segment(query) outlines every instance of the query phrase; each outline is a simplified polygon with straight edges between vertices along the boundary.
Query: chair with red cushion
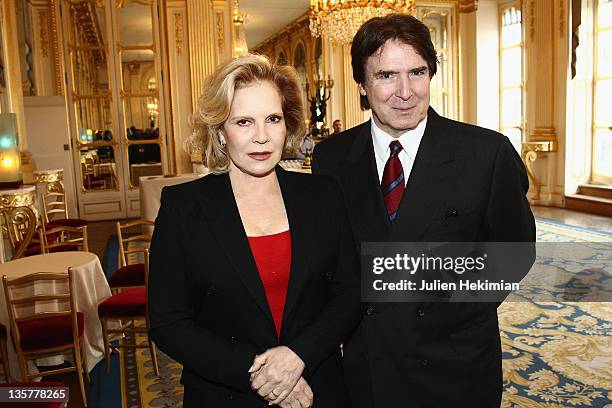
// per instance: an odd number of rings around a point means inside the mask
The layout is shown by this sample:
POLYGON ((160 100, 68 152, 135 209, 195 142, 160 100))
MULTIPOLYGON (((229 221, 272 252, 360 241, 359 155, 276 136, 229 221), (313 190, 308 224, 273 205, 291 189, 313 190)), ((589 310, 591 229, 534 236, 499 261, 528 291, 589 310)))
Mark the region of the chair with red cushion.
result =
POLYGON ((119 269, 111 274, 109 281, 109 285, 115 294, 122 288, 145 286, 145 267, 143 262, 139 262, 137 255, 150 246, 151 236, 143 232, 142 228, 145 226, 153 226, 154 222, 146 220, 135 220, 122 224, 118 221, 116 225, 119 248, 119 269))
POLYGON ((10 382, 10 375, 8 355, 7 348, 7 330, 5 326, 0 323, 0 354, 3 371, 6 382, 10 382))
POLYGON ((126 288, 119 292, 114 294, 98 306, 98 313, 102 327, 106 366, 107 372, 110 370, 110 359, 111 347, 122 349, 123 348, 148 348, 150 352, 155 374, 159 377, 159 369, 157 360, 155 344, 151 340, 148 334, 149 323, 147 305, 147 295, 148 255, 149 251, 146 248, 142 250, 144 254, 144 268, 145 282, 144 286, 126 288), (127 334, 131 334, 132 338, 132 344, 121 343, 111 346, 110 342, 119 336, 123 337, 127 334), (147 344, 138 344, 135 336, 139 333, 144 333, 147 337, 147 344), (118 327, 112 327, 109 322, 119 322, 118 327), (142 321, 145 325, 137 325, 135 321, 142 321))
POLYGON ((39 185, 44 185, 44 190, 41 195, 43 225, 45 230, 60 226, 64 226, 76 228, 82 227, 87 225, 87 221, 82 219, 74 218, 69 218, 68 209, 63 181, 63 169, 47 170, 34 172, 34 176, 35 182, 39 185))
MULTIPOLYGON (((4 388, 21 389, 25 389, 32 388, 36 389, 47 388, 63 388, 67 387, 64 383, 58 382, 45 382, 41 381, 39 382, 14 382, 0 383, 0 387, 4 388)), ((6 402, 2 404, 2 408, 67 408, 67 402, 6 402)))
POLYGON ((85 367, 83 348, 84 315, 77 311, 74 293, 74 284, 73 271, 69 268, 67 273, 36 272, 19 278, 9 280, 6 274, 3 278, 4 291, 10 323, 11 335, 19 364, 22 381, 29 381, 34 378, 76 371, 84 406, 87 406, 84 379, 89 377, 85 367), (28 361, 43 357, 72 354, 75 365, 42 372, 29 373, 28 361))
MULTIPOLYGON (((39 240, 42 244, 42 253, 47 253, 71 251, 82 251, 89 252, 87 226, 76 227, 62 226, 56 226, 47 230, 40 230, 39 235, 39 240)), ((29 249, 34 251, 34 248, 29 249)))

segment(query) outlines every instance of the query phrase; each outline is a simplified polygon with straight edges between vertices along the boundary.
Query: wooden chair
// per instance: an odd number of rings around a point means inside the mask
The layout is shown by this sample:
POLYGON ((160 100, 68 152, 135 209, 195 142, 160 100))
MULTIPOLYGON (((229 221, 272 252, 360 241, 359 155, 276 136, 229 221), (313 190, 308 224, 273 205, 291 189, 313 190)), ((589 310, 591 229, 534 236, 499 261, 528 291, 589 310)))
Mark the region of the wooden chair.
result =
POLYGON ((39 229, 39 239, 42 244, 42 253, 47 253, 69 251, 82 251, 89 252, 87 226, 76 227, 64 226, 59 225, 47 230, 39 229))
POLYGON ((18 207, 7 207, 2 210, 2 214, 8 237, 7 237, 12 249, 12 255, 11 260, 20 258, 30 253, 26 253, 31 247, 33 238, 35 234, 37 226, 37 217, 31 208, 26 206, 20 206, 18 207))
POLYGON ((34 378, 76 371, 78 381, 84 406, 87 406, 84 377, 89 379, 84 360, 83 348, 84 314, 76 311, 76 301, 74 295, 74 283, 73 272, 70 267, 67 273, 36 272, 19 278, 9 280, 7 276, 3 276, 3 285, 10 322, 11 335, 19 363, 22 381, 28 381, 34 378), (73 354, 75 365, 31 374, 28 369, 28 361, 48 356, 73 354), (53 305, 53 311, 38 311, 43 303, 48 309, 53 305), (23 295, 24 292, 36 294, 23 295))
POLYGON ((143 249, 150 247, 151 236, 142 232, 142 226, 154 226, 153 221, 143 220, 135 220, 122 224, 118 221, 116 224, 119 249, 119 269, 111 274, 109 281, 109 285, 114 293, 118 292, 121 288, 132 287, 145 286, 145 266, 143 262, 134 262, 133 258, 139 253, 143 253, 143 249))
POLYGON ((7 346, 7 330, 5 326, 0 323, 0 354, 3 371, 6 383, 7 382, 11 381, 10 371, 9 367, 10 365, 8 357, 7 346))
POLYGON ((155 345, 151 340, 148 333, 149 323, 147 300, 148 262, 149 252, 148 248, 139 250, 144 254, 145 281, 143 286, 139 287, 130 287, 114 294, 98 306, 98 313, 102 327, 105 356, 106 369, 109 373, 110 365, 110 356, 112 347, 120 349, 130 348, 134 349, 143 348, 148 348, 150 352, 155 374, 159 377, 159 368, 156 353, 156 349, 155 345), (115 345, 111 345, 111 341, 119 337, 124 337, 129 334, 133 337, 131 344, 121 342, 115 345), (144 333, 147 337, 147 344, 141 345, 137 343, 136 336, 139 333, 144 333), (119 328, 114 328, 108 324, 111 322, 118 322, 119 328), (144 326, 137 326, 135 321, 144 321, 144 326))
POLYGON ((44 185, 44 191, 41 196, 41 200, 43 216, 43 224, 46 230, 56 226, 62 226, 79 227, 87 225, 87 221, 82 219, 74 218, 69 217, 65 191, 63 181, 63 171, 49 171, 36 174, 36 182, 44 185))

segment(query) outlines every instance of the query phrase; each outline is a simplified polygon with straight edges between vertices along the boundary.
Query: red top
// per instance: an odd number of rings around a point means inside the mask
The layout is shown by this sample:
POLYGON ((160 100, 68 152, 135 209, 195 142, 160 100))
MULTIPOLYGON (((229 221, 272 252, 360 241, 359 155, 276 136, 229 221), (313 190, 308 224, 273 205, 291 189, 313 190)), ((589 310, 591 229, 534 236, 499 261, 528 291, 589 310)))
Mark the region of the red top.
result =
POLYGON ((261 280, 265 289, 267 299, 277 331, 277 334, 280 338, 280 331, 289 280, 291 260, 291 241, 290 230, 272 235, 253 237, 248 237, 249 242, 261 280))

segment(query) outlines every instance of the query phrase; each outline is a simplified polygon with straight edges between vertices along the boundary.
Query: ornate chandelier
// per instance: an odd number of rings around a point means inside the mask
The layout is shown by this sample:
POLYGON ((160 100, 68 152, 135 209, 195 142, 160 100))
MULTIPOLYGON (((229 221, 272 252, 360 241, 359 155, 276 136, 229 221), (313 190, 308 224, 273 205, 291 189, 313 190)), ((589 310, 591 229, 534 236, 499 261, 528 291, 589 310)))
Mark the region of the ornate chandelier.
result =
POLYGON ((333 43, 340 44, 347 44, 351 43, 354 36, 361 25, 366 21, 374 17, 381 17, 393 13, 414 14, 414 0, 311 0, 310 11, 310 28, 311 32, 315 37, 324 36, 330 38, 333 43))

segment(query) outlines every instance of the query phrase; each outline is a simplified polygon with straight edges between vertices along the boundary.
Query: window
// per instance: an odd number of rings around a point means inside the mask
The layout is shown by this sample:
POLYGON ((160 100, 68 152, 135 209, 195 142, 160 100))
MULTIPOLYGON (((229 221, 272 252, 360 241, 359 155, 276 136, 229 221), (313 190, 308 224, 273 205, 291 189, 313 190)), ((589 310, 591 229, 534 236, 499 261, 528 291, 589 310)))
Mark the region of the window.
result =
POLYGON ((500 25, 501 29, 500 40, 500 132, 508 137, 516 149, 520 152, 524 129, 523 124, 524 120, 523 111, 523 53, 522 14, 520 8, 516 5, 507 5, 505 9, 502 8, 500 25))
POLYGON ((612 105, 609 100, 612 93, 612 0, 596 0, 594 26, 594 58, 593 95, 593 128, 591 182, 608 184, 612 183, 612 105))

